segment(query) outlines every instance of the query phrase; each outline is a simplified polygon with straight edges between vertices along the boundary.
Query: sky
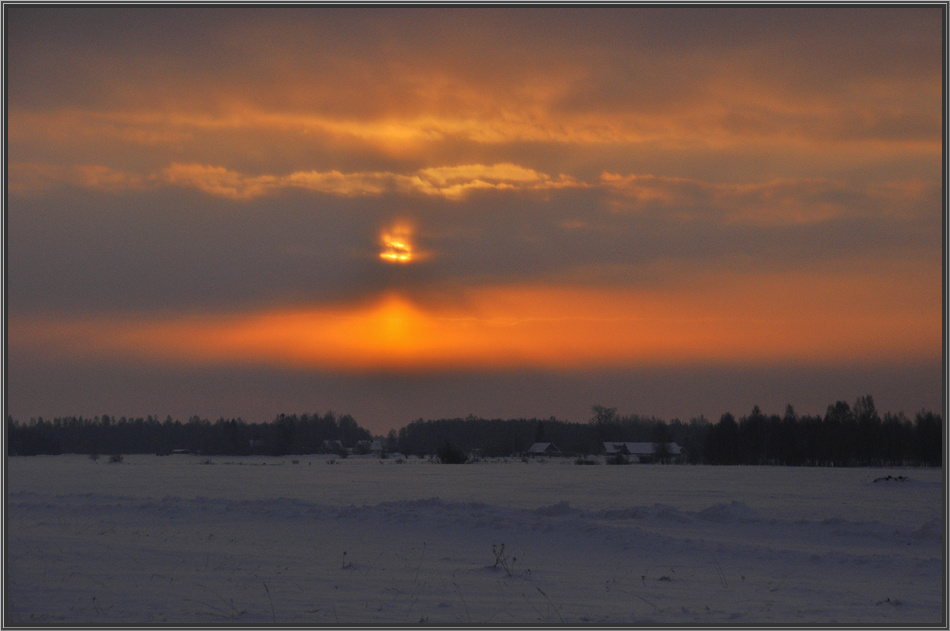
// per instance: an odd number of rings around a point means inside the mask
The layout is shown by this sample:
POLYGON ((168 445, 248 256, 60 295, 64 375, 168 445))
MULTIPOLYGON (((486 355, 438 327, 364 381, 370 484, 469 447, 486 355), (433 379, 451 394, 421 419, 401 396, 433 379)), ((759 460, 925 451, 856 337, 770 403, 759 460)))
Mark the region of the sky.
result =
POLYGON ((748 413, 755 404, 768 413, 823 413, 827 404, 871 394, 881 411, 942 410, 942 113, 943 7, 303 8, 4 6, 7 51, 6 412, 15 418, 91 415, 272 419, 280 413, 345 412, 378 434, 420 418, 483 416, 588 420, 594 404, 666 419, 748 413))

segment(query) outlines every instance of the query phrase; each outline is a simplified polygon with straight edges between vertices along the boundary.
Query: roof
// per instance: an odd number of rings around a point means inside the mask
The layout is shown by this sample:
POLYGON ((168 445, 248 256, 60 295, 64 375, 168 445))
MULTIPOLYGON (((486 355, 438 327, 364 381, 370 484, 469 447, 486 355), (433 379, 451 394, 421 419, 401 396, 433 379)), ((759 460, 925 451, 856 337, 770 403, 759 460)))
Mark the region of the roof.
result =
MULTIPOLYGON (((652 455, 654 452, 654 447, 655 443, 649 442, 604 442, 604 447, 607 454, 611 454, 622 453, 626 448, 626 453, 633 455, 652 455)), ((666 444, 670 454, 675 455, 679 455, 683 449, 677 444, 672 442, 666 444)))
POLYGON ((547 442, 542 443, 534 443, 527 451, 527 453, 540 453, 561 452, 553 443, 547 442))

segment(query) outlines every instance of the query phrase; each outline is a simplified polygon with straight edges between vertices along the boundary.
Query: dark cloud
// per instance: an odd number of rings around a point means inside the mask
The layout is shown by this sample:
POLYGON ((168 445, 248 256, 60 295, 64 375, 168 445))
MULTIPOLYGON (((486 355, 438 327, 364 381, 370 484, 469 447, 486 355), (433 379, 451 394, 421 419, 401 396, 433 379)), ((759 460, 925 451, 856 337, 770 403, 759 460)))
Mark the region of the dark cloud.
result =
POLYGON ((41 197, 13 198, 8 210, 8 307, 18 313, 49 310, 61 312, 198 310, 225 311, 258 308, 271 304, 310 304, 358 299, 389 289, 423 292, 468 286, 575 281, 635 287, 665 282, 652 268, 659 262, 677 262, 702 268, 792 269, 821 262, 930 258, 939 262, 940 243, 937 193, 923 184, 922 194, 909 195, 898 189, 896 202, 826 182, 725 189, 733 198, 721 202, 722 192, 697 182, 679 183, 649 178, 635 181, 647 188, 647 198, 661 188, 667 202, 621 200, 634 206, 620 213, 609 206, 610 191, 578 189, 536 194, 505 195, 488 190, 458 201, 401 196, 340 197, 291 191, 249 201, 224 199, 198 192, 163 188, 147 192, 99 193, 68 187, 41 197), (380 231, 402 217, 414 221, 419 249, 433 254, 429 260, 397 269, 378 260, 380 231), (792 202, 811 208, 825 202, 842 211, 816 221, 729 221, 731 212, 744 216, 769 203, 788 206, 792 202))
MULTIPOLYGON (((685 114, 718 102, 725 106, 727 127, 767 124, 740 106, 751 97, 762 102, 762 114, 779 130, 790 122, 819 139, 825 128, 808 114, 817 101, 892 120, 924 97, 931 107, 939 107, 941 13, 939 8, 704 8, 390 9, 316 8, 308 9, 128 7, 9 7, 9 101, 12 108, 88 108, 105 111, 162 106, 173 111, 227 116, 236 102, 272 111, 317 112, 325 116, 362 119, 400 114, 482 114, 498 104, 514 109, 525 103, 562 112, 636 115, 685 114), (888 91, 887 104, 867 93, 884 83, 900 87, 888 91), (921 78, 930 84, 930 93, 921 94, 921 78)), ((939 116, 931 111, 926 131, 939 133, 939 116)), ((647 120, 647 133, 658 130, 647 120)))

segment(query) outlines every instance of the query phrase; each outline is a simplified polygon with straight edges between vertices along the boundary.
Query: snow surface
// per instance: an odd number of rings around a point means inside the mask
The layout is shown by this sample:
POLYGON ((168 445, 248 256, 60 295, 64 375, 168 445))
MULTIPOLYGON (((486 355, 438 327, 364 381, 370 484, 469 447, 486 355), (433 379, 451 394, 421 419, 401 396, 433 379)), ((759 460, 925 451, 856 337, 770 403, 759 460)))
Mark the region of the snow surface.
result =
POLYGON ((943 472, 938 469, 861 469, 631 465, 576 466, 571 459, 501 460, 442 466, 426 460, 315 456, 263 457, 125 456, 122 464, 68 455, 7 458, 5 624, 215 623, 234 624, 440 623, 833 624, 943 623, 943 472))

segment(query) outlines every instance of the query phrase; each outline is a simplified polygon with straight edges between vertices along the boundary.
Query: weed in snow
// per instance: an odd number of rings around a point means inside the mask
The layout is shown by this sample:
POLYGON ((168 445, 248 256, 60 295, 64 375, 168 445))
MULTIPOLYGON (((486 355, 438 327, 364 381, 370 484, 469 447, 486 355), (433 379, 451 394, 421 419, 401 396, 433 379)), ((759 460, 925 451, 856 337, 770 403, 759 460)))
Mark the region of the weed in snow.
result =
POLYGON ((513 564, 517 561, 517 557, 510 557, 504 553, 505 548, 505 544, 501 543, 500 545, 492 544, 492 551, 495 556, 495 562, 492 568, 496 569, 500 566, 510 578, 513 574, 512 572, 513 564))

